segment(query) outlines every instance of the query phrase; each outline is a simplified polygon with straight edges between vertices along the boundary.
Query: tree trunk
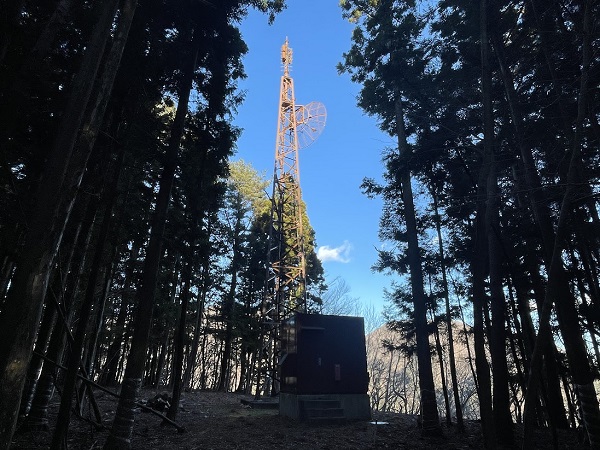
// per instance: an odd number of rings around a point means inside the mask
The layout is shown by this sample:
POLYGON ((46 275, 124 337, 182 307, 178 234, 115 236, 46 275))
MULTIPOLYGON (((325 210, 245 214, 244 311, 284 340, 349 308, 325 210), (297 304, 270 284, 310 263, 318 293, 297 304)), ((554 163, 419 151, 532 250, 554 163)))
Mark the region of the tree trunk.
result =
MULTIPOLYGON (((114 169, 114 173, 106 195, 107 202, 98 240, 95 251, 87 287, 79 319, 79 323, 72 348, 64 384, 57 424, 54 434, 52 444, 52 449, 66 448, 66 438, 69 422, 71 402, 71 398, 76 387, 77 376, 81 362, 81 353, 83 346, 88 322, 95 298, 95 292, 103 261, 105 244, 111 229, 112 212, 116 197, 116 193, 125 151, 121 149, 114 169)), ((73 158, 77 168, 84 167, 95 143, 104 115, 134 14, 136 5, 136 0, 124 2, 112 47, 107 59, 102 77, 99 82, 98 94, 88 121, 84 127, 78 146, 78 151, 73 158)), ((103 304, 96 307, 103 309, 103 304)))
POLYGON ((506 346, 506 308, 502 282, 503 282, 502 265, 502 246, 500 240, 500 226, 498 206, 499 202, 494 150, 492 146, 487 184, 486 230, 488 239, 490 278, 490 287, 492 326, 489 336, 493 375, 493 414, 498 441, 501 445, 513 445, 513 427, 510 409, 509 380, 506 346))
POLYGON ((178 153, 184 129, 192 83, 200 41, 199 35, 195 33, 190 54, 185 62, 184 75, 178 98, 177 108, 165 157, 165 163, 161 177, 149 242, 147 248, 141 287, 137 293, 137 311, 135 317, 133 335, 118 407, 111 431, 104 448, 108 449, 129 449, 131 445, 131 438, 135 416, 134 410, 143 376, 146 351, 151 325, 158 271, 162 249, 162 239, 166 223, 168 209, 178 161, 178 153))
MULTIPOLYGON (((550 327, 550 316, 553 304, 555 304, 559 324, 564 340, 573 380, 580 405, 582 417, 592 448, 600 448, 600 411, 593 382, 594 378, 589 366, 586 347, 580 332, 579 322, 574 300, 570 292, 563 265, 562 252, 567 233, 567 221, 571 214, 572 204, 578 184, 579 167, 581 163, 581 135, 586 112, 587 90, 591 57, 591 2, 584 0, 583 25, 582 64, 578 101, 577 117, 567 177, 567 187, 561 204, 556 234, 546 236, 545 240, 554 238, 548 272, 548 280, 544 302, 540 317, 539 331, 532 359, 525 409, 525 430, 523 448, 530 448, 533 442, 532 427, 533 419, 531 409, 528 405, 536 391, 538 384, 538 374, 541 367, 542 351, 551 338, 550 327)), ((550 249, 546 248, 547 255, 550 249)))
POLYGON ((205 327, 205 329, 202 334, 202 345, 200 346, 201 350, 201 368, 200 381, 199 386, 201 390, 205 390, 208 386, 207 381, 208 376, 207 373, 207 346, 208 332, 205 327))
POLYGON ((484 327, 483 304, 486 300, 485 285, 485 274, 487 247, 483 222, 482 216, 484 205, 478 206, 475 246, 472 267, 473 280, 472 284, 473 302, 473 325, 475 360, 475 364, 480 412, 485 443, 485 448, 489 450, 496 448, 495 430, 492 412, 491 381, 488 362, 486 357, 484 327))
POLYGON ((587 300, 589 297, 593 303, 594 297, 590 289, 586 288, 583 278, 583 272, 579 266, 579 262, 575 254, 573 245, 567 245, 567 252, 572 265, 570 272, 575 279, 574 283, 577 287, 578 292, 578 296, 581 300, 581 306, 580 308, 582 321, 585 325, 585 328, 588 332, 595 358, 597 368, 600 361, 600 349, 596 337, 596 333, 594 325, 594 320, 591 307, 587 300))
POLYGON ((240 375, 237 386, 234 392, 241 393, 245 393, 248 368, 248 357, 249 353, 248 350, 248 346, 243 342, 240 347, 239 373, 240 375))
MULTIPOLYGON (((224 350, 221 361, 219 380, 217 390, 222 391, 227 391, 229 382, 228 377, 232 351, 234 310, 235 308, 235 299, 237 287, 237 277, 241 258, 240 249, 240 237, 242 230, 241 220, 242 216, 236 212, 236 221, 233 230, 232 256, 230 269, 231 279, 229 289, 223 304, 223 319, 225 323, 225 329, 224 350)), ((241 195, 238 193, 236 209, 241 208, 241 195)))
MULTIPOLYGON (((66 373, 56 427, 54 433, 51 448, 56 449, 67 448, 66 440, 69 424, 72 396, 76 389, 77 377, 82 360, 82 351, 90 317, 95 302, 97 285, 99 281, 105 257, 105 247, 112 224, 112 212, 116 196, 116 192, 123 159, 123 152, 120 153, 107 194, 107 202, 90 270, 83 302, 80 312, 78 325, 68 360, 68 368, 66 373)), ((104 305, 102 300, 102 304, 96 301, 96 307, 99 314, 97 321, 101 320, 104 305)), ((98 330, 93 330, 92 336, 97 335, 98 330)))
POLYGON ((48 305, 45 309, 41 325, 40 326, 33 353, 28 370, 20 407, 19 417, 25 417, 29 412, 41 370, 43 365, 43 361, 40 355, 45 355, 52 331, 56 322, 57 313, 54 305, 48 305))
POLYGON ((494 135, 491 90, 491 70, 489 60, 489 48, 487 32, 488 21, 487 14, 487 0, 480 0, 480 39, 482 74, 481 79, 482 101, 484 124, 484 151, 482 164, 477 185, 477 201, 475 225, 475 243, 474 256, 472 261, 473 289, 473 306, 474 324, 473 328, 475 343, 475 358, 478 383, 478 393, 485 448, 491 450, 496 448, 496 434, 492 406, 490 372, 485 350, 484 319, 484 310, 487 302, 485 288, 486 267, 489 261, 489 249, 485 223, 487 190, 486 184, 488 179, 492 160, 494 135))
MULTIPOLYGON (((81 228, 75 246, 75 253, 73 260, 74 273, 69 275, 64 291, 61 296, 61 302, 53 305, 57 311, 57 322, 53 330, 46 355, 52 360, 61 363, 67 340, 72 341, 72 337, 70 333, 70 327, 74 313, 76 298, 78 294, 78 287, 83 273, 87 267, 86 260, 91 238, 91 229, 94 222, 97 210, 97 199, 93 196, 90 202, 79 201, 75 208, 75 215, 84 214, 81 224, 81 228)), ((22 427, 26 429, 49 431, 48 422, 48 411, 49 403, 54 392, 56 373, 54 365, 44 363, 37 387, 33 397, 30 411, 22 427)))
POLYGON ((431 186, 434 210, 434 218, 436 226, 436 230, 438 241, 438 248, 440 260, 440 264, 445 303, 446 323, 450 371, 457 423, 457 426, 460 432, 464 432, 464 423, 457 377, 454 344, 451 310, 450 305, 449 289, 447 277, 447 272, 443 242, 443 237, 441 229, 441 218, 439 214, 439 208, 437 192, 434 186, 431 186))
POLYGON ((29 412, 43 363, 42 355, 46 354, 48 344, 56 322, 57 314, 57 310, 63 303, 69 273, 72 269, 71 263, 75 252, 75 247, 82 225, 80 220, 75 220, 71 230, 72 236, 69 240, 69 250, 65 251, 66 255, 62 255, 54 271, 53 280, 53 286, 46 295, 51 297, 46 299, 43 319, 39 329, 33 355, 30 363, 26 382, 21 403, 20 416, 26 416, 29 412))
MULTIPOLYGON (((188 257, 184 263, 183 276, 183 289, 181 293, 181 300, 179 320, 178 325, 174 333, 174 354, 172 374, 172 382, 173 386, 172 393, 172 399, 167 414, 168 419, 175 421, 177 416, 183 383, 182 377, 184 353, 184 346, 186 334, 186 320, 190 294, 192 271, 192 260, 188 257)), ((193 252, 187 251, 191 254, 193 252)))
POLYGON ((434 325, 434 336, 440 371, 440 377, 441 381, 444 400, 445 409, 446 413, 446 423, 449 427, 452 425, 450 404, 447 385, 446 380, 446 376, 444 364, 443 354, 443 350, 440 337, 438 328, 435 322, 435 316, 432 310, 431 313, 431 318, 434 325))
POLYGON ((103 385, 112 386, 116 385, 118 378, 118 365, 125 338, 125 331, 127 315, 128 310, 131 303, 131 290, 136 263, 139 255, 140 244, 137 239, 133 241, 128 264, 125 273, 125 279, 123 285, 123 292, 121 296, 121 302, 119 306, 119 312, 114 327, 115 333, 113 342, 110 345, 107 352, 106 362, 101 379, 103 385))
POLYGON ((196 364, 200 339, 201 335, 202 319, 204 312, 204 306, 206 301, 206 297, 209 287, 209 259, 207 256, 203 262, 203 267, 202 271, 203 275, 202 280, 202 286, 198 295, 198 305, 197 307, 192 346, 189 356, 184 376, 184 385, 187 390, 191 390, 193 383, 193 374, 196 364))
POLYGON ((402 172, 399 177, 401 182, 408 243, 408 258, 410 270, 411 287, 413 298, 415 327, 416 333, 419 382, 422 417, 422 431, 424 435, 441 435, 441 428, 438 414, 429 343, 429 335, 427 327, 427 311, 426 300, 423 285, 423 279, 415 211, 411 182, 410 170, 407 164, 410 151, 407 144, 404 122, 404 114, 402 100, 399 96, 395 101, 395 110, 398 150, 403 162, 402 172))
MULTIPOLYGON (((515 286, 517 294, 517 303, 523 326, 523 340, 527 355, 526 373, 529 373, 535 338, 535 331, 531 317, 528 292, 530 288, 525 277, 525 273, 528 269, 539 312, 543 308, 543 299, 538 296, 543 294, 543 287, 539 278, 539 270, 536 257, 529 252, 525 255, 525 265, 523 269, 523 275, 515 278, 515 286)), ((546 407, 550 421, 556 428, 565 429, 569 427, 565 411, 563 398, 561 394, 559 370, 558 365, 557 350, 552 340, 544 351, 544 369, 541 374, 546 387, 547 402, 546 407)), ((541 410, 536 405, 535 410, 541 410)))
POLYGON ((2 263, 0 275, 0 298, 4 299, 6 294, 13 271, 14 267, 14 262, 10 254, 5 254, 2 260, 2 263))
MULTIPOLYGON (((166 329, 159 346, 155 344, 155 350, 152 357, 152 360, 147 371, 147 384, 148 384, 158 389, 162 384, 165 366, 168 366, 167 362, 170 337, 170 331, 166 329)), ((165 385, 167 380, 165 378, 165 385)))
POLYGON ((560 254, 564 243, 558 241, 565 238, 565 229, 561 230, 562 235, 559 240, 559 230, 562 219, 563 226, 570 211, 574 188, 570 183, 576 183, 580 165, 581 129, 586 113, 585 104, 590 58, 590 4, 586 1, 584 14, 582 54, 582 69, 578 103, 578 113, 575 133, 573 138, 571 160, 567 177, 567 187, 561 207, 558 226, 555 233, 547 202, 542 196, 541 184, 531 151, 525 144, 521 115, 511 73, 503 55, 503 44, 500 36, 493 34, 493 39, 517 141, 525 168, 524 175, 531 202, 531 207, 541 232, 544 247, 546 271, 549 275, 544 303, 545 307, 540 315, 540 327, 532 361, 525 407, 525 418, 527 443, 531 444, 531 427, 534 420, 532 408, 538 386, 538 375, 541 365, 543 348, 551 341, 549 324, 544 324, 544 320, 549 320, 552 303, 556 301, 556 309, 559 325, 564 341, 574 383, 584 388, 576 390, 582 395, 584 420, 588 425, 588 432, 596 435, 590 440, 600 446, 600 413, 595 395, 590 395, 593 390, 593 375, 590 369, 586 348, 578 324, 578 315, 574 298, 571 291, 560 254), (543 337, 542 332, 549 334, 543 337))
MULTIPOLYGON (((164 321, 164 328, 158 339, 161 339, 160 346, 155 343, 153 352, 148 351, 147 364, 145 371, 146 375, 144 384, 159 388, 162 384, 164 371, 168 374, 164 379, 164 385, 172 385, 172 374, 168 373, 169 361, 171 354, 169 350, 171 338, 171 330, 166 318, 164 321)), ((172 277, 172 288, 170 294, 169 303, 174 305, 177 301, 177 290, 180 283, 181 276, 180 269, 180 262, 181 258, 178 254, 175 258, 174 267, 172 277)), ((176 340, 175 332, 172 340, 176 340)))
POLYGON ((38 187, 35 205, 29 215, 29 227, 0 319, 0 341, 4 343, 0 349, 0 448, 9 447, 13 435, 27 369, 39 323, 51 268, 63 235, 64 228, 71 212, 75 192, 70 189, 79 185, 84 170, 67 174, 69 162, 107 40, 111 32, 111 27, 117 4, 117 0, 111 0, 103 10, 88 46, 80 70, 74 80, 69 101, 62 119, 53 148, 47 160, 46 169, 38 187), (65 186, 64 181, 70 177, 74 181, 65 186))
POLYGON ((47 293, 45 304, 43 319, 39 329, 33 354, 29 365, 27 378, 23 393, 20 410, 20 416, 26 416, 29 412, 43 363, 42 357, 37 355, 45 355, 49 341, 55 325, 57 316, 57 309, 63 302, 69 274, 72 269, 71 263, 76 250, 75 246, 82 227, 81 217, 74 217, 82 214, 82 206, 78 209, 79 214, 75 213, 72 217, 73 224, 68 227, 71 236, 67 239, 69 243, 68 247, 60 257, 57 265, 54 270, 52 286, 47 293))
MULTIPOLYGON (((578 244, 578 251, 583 268, 581 278, 581 285, 587 284, 590 301, 591 304, 588 310, 587 319, 590 323, 589 326, 598 325, 599 320, 592 314, 594 305, 600 305, 600 287, 598 283, 599 278, 596 262, 600 263, 600 260, 593 257, 592 252, 589 247, 590 244, 583 242, 583 238, 580 238, 580 242, 578 244)), ((583 294, 586 289, 580 289, 580 295, 583 300, 583 294)), ((598 364, 600 364, 600 357, 599 359, 598 364)))
MULTIPOLYGON (((114 244, 104 269, 102 291, 100 295, 100 299, 97 303, 94 319, 88 327, 87 346, 82 358, 82 366, 85 370, 84 375, 92 381, 96 367, 97 351, 102 330, 104 329, 105 317, 104 312, 109 290, 111 284, 114 266, 115 264, 114 259, 116 255, 116 248, 114 244)), ((87 383, 81 382, 78 397, 83 400, 87 391, 89 399, 93 399, 93 393, 90 386, 87 383)), ((84 413, 80 410, 80 416, 84 413)))
MULTIPOLYGON (((511 331, 507 333, 508 341, 513 359, 517 376, 516 376, 518 384, 517 388, 512 388, 516 383, 509 383, 509 388, 516 390, 520 388, 523 393, 526 389, 526 384, 524 368, 522 362, 527 360, 527 358, 522 342, 523 337, 518 320, 516 308, 513 298, 510 297, 512 314, 507 317, 506 325, 508 330, 511 330, 511 321, 510 317, 512 317, 514 324, 514 332, 511 331)), ((515 400, 515 411, 520 415, 520 407, 517 401, 518 396, 516 393, 512 395, 515 400)), ((521 420, 517 419, 517 423, 521 423, 521 420)))
MULTIPOLYGON (((467 359, 477 392, 479 392, 479 385, 477 377, 477 372, 473 365, 473 361, 474 359, 472 354, 469 340, 468 336, 469 332, 467 329, 466 322, 463 309, 461 303, 460 298, 457 298, 458 307, 460 312, 462 327, 463 328, 462 332, 464 337, 465 345, 467 352, 467 359)), ((473 309, 475 310, 475 305, 473 309)))

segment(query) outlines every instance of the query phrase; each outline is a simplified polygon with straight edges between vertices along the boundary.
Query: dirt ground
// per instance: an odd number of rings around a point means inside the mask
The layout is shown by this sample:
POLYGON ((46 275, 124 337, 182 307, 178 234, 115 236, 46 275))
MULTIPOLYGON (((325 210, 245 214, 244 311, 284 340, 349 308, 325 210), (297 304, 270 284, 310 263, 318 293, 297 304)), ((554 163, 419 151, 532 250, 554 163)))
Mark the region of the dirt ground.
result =
MULTIPOLYGON (((241 403, 242 399, 252 399, 244 395, 207 392, 184 393, 177 421, 186 431, 181 433, 171 426, 161 426, 161 419, 153 414, 141 412, 137 414, 133 440, 133 449, 183 449, 188 450, 203 449, 242 449, 246 450, 279 449, 320 449, 324 450, 343 449, 483 449, 479 423, 468 421, 465 433, 458 433, 455 427, 444 427, 444 436, 439 438, 421 438, 416 417, 398 414, 376 414, 373 418, 388 424, 374 424, 366 421, 322 424, 300 422, 281 417, 272 409, 254 409, 241 403)), ((104 429, 98 429, 81 418, 72 417, 68 441, 69 449, 78 450, 101 449, 108 434, 108 430, 116 408, 116 399, 97 391, 96 396, 103 417, 104 429)), ((51 433, 35 432, 17 433, 11 449, 35 449, 48 448, 51 438, 51 433)), ((558 449, 581 449, 590 448, 580 443, 576 432, 558 434, 558 449)), ((535 442, 538 449, 553 449, 552 436, 548 430, 538 430, 535 442)), ((148 400, 155 395, 156 391, 144 391, 148 400)), ((53 414, 58 407, 58 398, 53 405, 53 414)), ((517 425, 516 434, 518 440, 521 430, 517 425)))

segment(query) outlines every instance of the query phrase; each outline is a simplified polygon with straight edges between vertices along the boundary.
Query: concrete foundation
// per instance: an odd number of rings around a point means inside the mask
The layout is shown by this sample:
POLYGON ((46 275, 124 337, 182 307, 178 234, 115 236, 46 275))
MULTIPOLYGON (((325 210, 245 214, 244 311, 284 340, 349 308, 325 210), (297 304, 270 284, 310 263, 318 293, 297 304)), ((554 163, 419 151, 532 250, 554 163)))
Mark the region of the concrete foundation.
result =
POLYGON ((299 420, 322 419, 371 420, 371 415, 370 403, 368 394, 322 394, 300 395, 280 392, 279 397, 279 415, 299 420))

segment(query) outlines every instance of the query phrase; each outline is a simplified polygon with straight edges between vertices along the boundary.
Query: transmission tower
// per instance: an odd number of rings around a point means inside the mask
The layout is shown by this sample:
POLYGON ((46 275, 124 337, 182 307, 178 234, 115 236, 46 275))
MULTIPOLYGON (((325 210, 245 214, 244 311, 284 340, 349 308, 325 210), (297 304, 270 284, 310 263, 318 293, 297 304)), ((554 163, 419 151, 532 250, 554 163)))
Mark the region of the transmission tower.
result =
POLYGON ((281 49, 281 59, 283 70, 280 87, 273 187, 268 261, 269 265, 269 291, 268 297, 275 314, 273 318, 278 324, 296 312, 307 312, 306 273, 306 262, 303 223, 303 207, 300 183, 299 149, 310 145, 321 132, 325 124, 326 115, 325 108, 321 103, 312 102, 307 105, 296 105, 295 100, 293 79, 290 74, 292 62, 292 52, 287 39, 281 49))
POLYGON ((296 105, 295 100, 293 79, 290 74, 292 62, 292 51, 286 38, 281 50, 281 59, 283 70, 280 85, 280 89, 273 183, 269 247, 267 258, 267 272, 263 308, 263 316, 272 324, 270 342, 275 346, 267 345, 272 353, 271 361, 277 360, 278 354, 277 346, 280 339, 280 324, 297 312, 307 312, 306 263, 303 222, 303 205, 300 185, 299 150, 311 144, 325 127, 326 113, 323 103, 312 102, 307 105, 296 105))

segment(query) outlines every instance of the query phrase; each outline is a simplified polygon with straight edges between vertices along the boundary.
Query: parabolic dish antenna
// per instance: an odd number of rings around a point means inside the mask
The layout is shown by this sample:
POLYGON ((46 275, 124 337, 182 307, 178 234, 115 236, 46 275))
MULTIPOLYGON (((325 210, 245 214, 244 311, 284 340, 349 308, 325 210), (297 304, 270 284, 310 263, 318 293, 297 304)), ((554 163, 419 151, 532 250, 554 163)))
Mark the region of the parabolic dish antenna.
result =
POLYGON ((310 102, 309 104, 297 106, 295 114, 296 116, 296 125, 298 144, 298 148, 305 148, 314 142, 324 129, 326 121, 326 108, 321 102, 310 102))

